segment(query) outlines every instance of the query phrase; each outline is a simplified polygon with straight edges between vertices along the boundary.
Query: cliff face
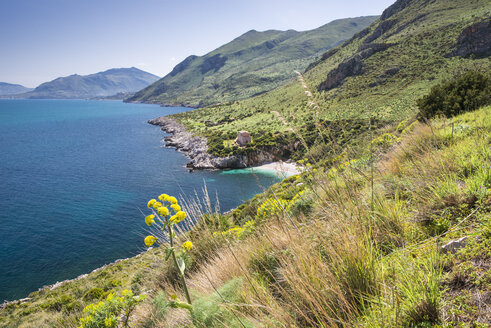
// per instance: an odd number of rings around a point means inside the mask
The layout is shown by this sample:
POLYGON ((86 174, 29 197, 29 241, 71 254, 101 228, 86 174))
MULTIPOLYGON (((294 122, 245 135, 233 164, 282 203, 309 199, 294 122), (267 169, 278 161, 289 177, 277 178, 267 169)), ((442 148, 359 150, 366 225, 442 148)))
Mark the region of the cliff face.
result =
POLYGON ((475 55, 477 57, 487 57, 491 55, 491 19, 488 19, 471 25, 463 30, 459 37, 457 41, 456 49, 451 53, 451 56, 456 56, 467 57, 471 55, 475 55))
POLYGON ((167 147, 173 147, 180 151, 184 152, 191 160, 186 166, 192 169, 228 169, 244 168, 278 160, 282 158, 282 150, 278 149, 256 150, 245 155, 236 155, 224 157, 218 157, 208 153, 207 139, 203 137, 195 136, 190 133, 180 124, 176 120, 166 117, 160 117, 147 121, 151 124, 160 126, 163 131, 172 135, 164 138, 167 147))

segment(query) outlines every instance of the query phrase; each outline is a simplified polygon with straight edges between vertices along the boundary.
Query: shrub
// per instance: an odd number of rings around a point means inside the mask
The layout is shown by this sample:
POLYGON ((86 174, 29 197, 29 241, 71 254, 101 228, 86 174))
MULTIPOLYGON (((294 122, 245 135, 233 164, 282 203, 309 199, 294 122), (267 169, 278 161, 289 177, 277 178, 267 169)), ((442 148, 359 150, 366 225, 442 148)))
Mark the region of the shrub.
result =
POLYGON ((117 326, 128 327, 128 320, 131 313, 137 304, 143 301, 147 297, 144 295, 134 296, 132 292, 128 290, 124 290, 121 297, 117 297, 110 293, 105 300, 86 306, 83 311, 87 315, 79 320, 80 328, 119 327, 117 326))
POLYGON ((89 301, 99 299, 104 295, 104 290, 100 288, 93 288, 89 290, 83 297, 84 300, 89 301))
POLYGON ((63 295, 60 297, 55 299, 51 299, 48 301, 40 305, 41 308, 53 311, 58 311, 58 312, 62 311, 64 307, 67 307, 67 305, 71 305, 68 307, 68 311, 72 310, 74 308, 74 304, 72 304, 74 300, 71 296, 67 295, 63 295))
POLYGON ((466 112, 474 110, 480 107, 491 103, 491 82, 489 74, 485 75, 479 72, 473 71, 469 71, 464 74, 459 76, 452 80, 443 82, 433 87, 429 94, 417 100, 417 104, 420 110, 418 117, 420 119, 424 118, 428 119, 440 115, 451 117, 466 112))

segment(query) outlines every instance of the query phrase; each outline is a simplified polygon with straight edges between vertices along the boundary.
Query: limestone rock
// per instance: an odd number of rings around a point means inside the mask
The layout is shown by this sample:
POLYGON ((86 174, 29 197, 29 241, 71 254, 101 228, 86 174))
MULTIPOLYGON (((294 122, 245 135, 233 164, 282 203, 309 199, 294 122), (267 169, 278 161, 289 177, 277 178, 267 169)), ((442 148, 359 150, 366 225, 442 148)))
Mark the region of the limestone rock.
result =
MULTIPOLYGON (((173 119, 166 117, 159 117, 148 121, 151 124, 161 126, 162 130, 172 135, 164 137, 167 147, 173 147, 180 151, 184 152, 190 159, 187 167, 193 169, 214 169, 237 168, 244 168, 268 162, 276 161, 282 157, 283 149, 257 150, 253 151, 246 155, 236 155, 224 157, 217 157, 207 152, 208 148, 207 139, 203 137, 193 135, 189 132, 183 126, 173 119)), ((245 132, 243 141, 247 141, 247 135, 249 135, 249 142, 251 141, 249 132, 243 131, 240 132, 245 132)))
POLYGON ((479 57, 486 57, 491 55, 491 20, 489 19, 473 24, 469 26, 463 30, 458 38, 456 48, 449 56, 457 56, 466 57, 472 54, 479 57))
POLYGON ((465 246, 467 243, 468 236, 465 236, 458 239, 453 240, 442 246, 442 252, 445 253, 450 252, 454 253, 459 249, 465 246))

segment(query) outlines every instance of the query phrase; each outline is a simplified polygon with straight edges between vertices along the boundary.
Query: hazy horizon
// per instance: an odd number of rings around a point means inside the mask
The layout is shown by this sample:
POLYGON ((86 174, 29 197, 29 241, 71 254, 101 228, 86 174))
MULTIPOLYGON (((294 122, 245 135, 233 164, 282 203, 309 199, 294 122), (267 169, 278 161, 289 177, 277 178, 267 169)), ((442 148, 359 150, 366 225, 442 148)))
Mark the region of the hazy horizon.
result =
POLYGON ((0 16, 0 26, 3 32, 0 36, 0 41, 3 47, 0 57, 0 82, 19 84, 32 88, 59 77, 75 74, 87 75, 113 68, 134 67, 162 77, 171 71, 173 67, 189 55, 203 55, 252 29, 262 31, 271 29, 304 31, 316 28, 337 19, 381 14, 394 0, 379 0, 371 2, 356 0, 343 2, 312 0, 300 2, 291 0, 262 2, 258 0, 231 2, 220 0, 210 1, 206 3, 194 0, 183 3, 153 0, 137 2, 126 0, 119 1, 111 0, 100 2, 95 1, 75 2, 59 0, 48 0, 41 2, 33 0, 13 1, 3 1, 0 16))

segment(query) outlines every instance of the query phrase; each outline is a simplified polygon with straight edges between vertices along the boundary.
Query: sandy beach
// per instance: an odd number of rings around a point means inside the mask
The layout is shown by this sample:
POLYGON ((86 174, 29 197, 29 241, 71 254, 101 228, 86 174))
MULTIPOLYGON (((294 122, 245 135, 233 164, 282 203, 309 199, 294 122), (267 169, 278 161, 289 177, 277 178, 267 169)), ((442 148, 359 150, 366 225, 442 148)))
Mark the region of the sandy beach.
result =
POLYGON ((276 162, 268 163, 250 168, 251 170, 256 171, 263 171, 273 172, 281 177, 285 178, 294 175, 298 174, 301 172, 301 168, 299 167, 294 163, 290 163, 279 161, 281 162, 276 162))

